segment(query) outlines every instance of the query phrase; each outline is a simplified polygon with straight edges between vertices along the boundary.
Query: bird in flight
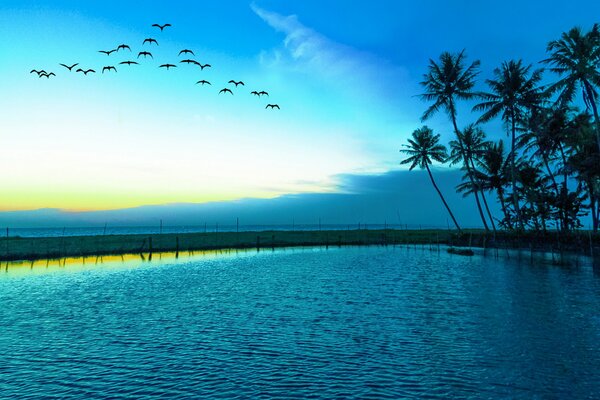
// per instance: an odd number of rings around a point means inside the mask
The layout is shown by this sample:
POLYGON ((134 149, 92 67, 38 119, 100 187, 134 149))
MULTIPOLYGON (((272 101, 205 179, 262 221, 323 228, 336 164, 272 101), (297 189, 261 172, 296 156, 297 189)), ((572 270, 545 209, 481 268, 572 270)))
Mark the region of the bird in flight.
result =
POLYGON ((108 56, 110 56, 111 53, 117 51, 117 49, 115 49, 108 51, 100 50, 99 52, 106 54, 108 56))
POLYGON ((130 65, 134 64, 139 65, 139 63, 135 61, 122 61, 124 62, 120 62, 119 64, 123 64, 130 65))
POLYGON ((172 67, 177 67, 176 65, 172 64, 163 64, 158 67, 160 68, 166 68, 167 70, 172 67))
POLYGON ((212 84, 208 81, 204 80, 201 80, 195 83, 198 84, 204 85, 206 84, 210 85, 212 84))
POLYGON ((258 94, 259 96, 264 95, 265 95, 269 96, 268 92, 264 91, 260 91, 262 92, 258 92, 258 94))
POLYGON ((138 53, 138 58, 143 55, 146 59, 147 56, 150 56, 152 59, 153 57, 152 53, 145 51, 143 51, 138 53))
POLYGON ((117 69, 113 66, 105 66, 104 68, 103 66, 102 73, 106 72, 104 71, 108 71, 115 70, 113 71, 117 72, 117 69))
POLYGON ((128 49, 130 52, 131 50, 130 46, 129 46, 125 44, 122 44, 117 47, 117 51, 119 51, 121 49, 128 49))
POLYGON ((39 71, 35 69, 34 69, 30 71, 30 74, 35 72, 38 76, 42 74, 46 74, 46 71, 45 70, 41 70, 39 71))
POLYGON ((66 68, 70 71, 76 66, 79 64, 77 63, 76 63, 70 66, 67 66, 66 64, 60 63, 62 64, 58 64, 66 68))
POLYGON ((48 73, 43 73, 39 74, 39 78, 44 77, 49 78, 51 76, 57 76, 52 72, 48 73))
POLYGON ((81 69, 77 69, 76 72, 81 72, 85 74, 83 75, 86 75, 91 72, 92 73, 96 73, 96 71, 92 69, 90 69, 84 70, 80 68, 81 69))
POLYGON ((143 44, 150 43, 148 44, 156 43, 154 44, 158 45, 158 43, 155 39, 151 38, 146 38, 143 42, 143 44))
POLYGON ((157 24, 153 24, 152 27, 158 27, 161 31, 161 32, 163 31, 165 27, 171 27, 172 25, 168 23, 167 24, 161 25, 157 24))
POLYGON ((224 88, 220 90, 219 93, 219 94, 223 93, 227 93, 228 92, 233 95, 233 93, 230 89, 226 88, 224 88))
POLYGON ((235 84, 236 87, 241 84, 243 86, 245 86, 243 81, 239 81, 237 82, 233 80, 231 80, 227 83, 231 83, 235 84))
POLYGON ((205 68, 210 68, 213 67, 209 64, 205 64, 203 65, 199 63, 198 64, 200 67, 202 71, 205 68))
POLYGON ((260 97, 260 94, 256 91, 252 91, 251 94, 255 95, 259 97, 260 97))
POLYGON ((280 109, 280 107, 276 104, 269 104, 264 108, 269 109, 267 108, 276 109, 274 108, 280 109))
POLYGON ((190 64, 192 63, 200 65, 199 64, 197 61, 189 59, 184 59, 186 60, 181 60, 180 63, 185 63, 190 64))
POLYGON ((184 49, 179 52, 179 55, 184 54, 191 54, 195 56, 194 52, 191 50, 188 49, 184 49))

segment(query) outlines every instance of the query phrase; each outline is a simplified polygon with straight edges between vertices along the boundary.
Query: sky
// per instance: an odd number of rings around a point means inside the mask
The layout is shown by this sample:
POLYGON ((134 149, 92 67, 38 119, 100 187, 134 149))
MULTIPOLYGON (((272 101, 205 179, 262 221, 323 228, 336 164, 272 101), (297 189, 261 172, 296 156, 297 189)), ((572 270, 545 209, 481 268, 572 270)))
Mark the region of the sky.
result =
MULTIPOLYGON (((300 194, 341 194, 351 192, 344 184, 344 176, 379 177, 400 170, 398 150, 413 130, 421 126, 420 117, 426 105, 416 97, 421 91, 419 83, 430 59, 445 51, 457 52, 465 48, 470 59, 482 61, 479 89, 485 90, 483 82, 502 61, 517 57, 534 64, 544 58, 545 44, 576 24, 588 29, 600 13, 600 3, 589 1, 557 2, 421 1, 327 1, 297 0, 128 2, 107 0, 102 2, 4 0, 0 6, 0 183, 0 211, 54 208, 70 212, 120 209, 148 205, 234 201, 242 199, 267 199, 300 194), (205 70, 179 63, 179 50, 193 49, 196 60, 213 65, 205 70), (76 63, 99 72, 85 76, 58 65, 76 63), (154 59, 139 59, 140 65, 119 65, 120 60, 136 60, 141 50, 152 51, 154 59), (115 49, 120 43, 129 44, 134 52, 121 51, 107 56, 97 51, 115 49), (41 78, 28 72, 35 67, 55 72, 57 77, 41 78), (116 65, 118 73, 99 73, 106 65, 116 65), (256 98, 250 91, 268 90, 270 97, 256 98), (150 26, 154 23, 172 23, 163 32, 150 26), (245 81, 245 86, 236 88, 227 83, 231 79, 245 81), (148 37, 156 38, 160 45, 141 44, 148 37), (157 66, 169 62, 178 67, 167 71, 157 66), (235 95, 217 93, 223 87, 231 87, 235 95), (212 82, 211 86, 194 85, 200 78, 212 82), (265 110, 267 103, 279 104, 280 110, 265 110)), ((447 141, 451 133, 446 116, 441 115, 427 122, 447 141)), ((466 104, 459 109, 459 125, 465 125, 477 118, 466 104)), ((503 137, 502 126, 491 123, 487 129, 491 138, 503 137)), ((354 185, 351 193, 362 193, 363 188, 354 185)), ((434 198, 433 189, 422 194, 434 198)))

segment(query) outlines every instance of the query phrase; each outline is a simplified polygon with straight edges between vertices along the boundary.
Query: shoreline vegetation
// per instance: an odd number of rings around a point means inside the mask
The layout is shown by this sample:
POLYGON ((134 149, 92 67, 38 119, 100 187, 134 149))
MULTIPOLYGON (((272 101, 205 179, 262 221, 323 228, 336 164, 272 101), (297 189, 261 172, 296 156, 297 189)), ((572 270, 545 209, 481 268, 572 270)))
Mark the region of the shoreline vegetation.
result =
POLYGON ((600 235, 587 231, 576 231, 567 236, 556 232, 536 233, 498 232, 494 235, 479 229, 457 231, 437 229, 423 230, 409 230, 382 229, 376 230, 272 231, 149 234, 79 236, 45 237, 16 237, 0 238, 0 261, 27 261, 73 257, 100 256, 135 254, 148 254, 168 252, 181 253, 195 251, 233 249, 270 249, 288 247, 300 247, 319 246, 323 247, 359 246, 420 245, 438 249, 442 246, 458 249, 452 254, 473 255, 463 249, 477 248, 501 250, 527 250, 531 252, 574 253, 593 257, 600 252, 600 235))
POLYGON ((434 164, 456 166, 464 173, 462 181, 456 188, 456 192, 473 199, 484 229, 487 234, 503 230, 519 233, 516 237, 531 237, 530 232, 547 237, 549 231, 559 231, 561 236, 568 239, 584 226, 582 218, 591 216, 593 233, 600 229, 600 25, 596 23, 588 30, 574 27, 546 44, 546 56, 537 67, 520 59, 510 59, 497 66, 486 79, 481 79, 481 64, 479 60, 468 61, 465 50, 456 53, 444 52, 436 59, 431 59, 420 83, 424 91, 416 96, 428 104, 421 117, 422 124, 439 114, 445 114, 448 119, 446 129, 454 137, 445 146, 441 141, 441 135, 425 125, 413 131, 400 150, 404 157, 400 163, 409 166, 409 171, 418 168, 427 171, 432 184, 457 230, 461 232, 461 227, 435 180, 430 167, 434 164), (502 211, 494 215, 487 203, 495 197, 502 211), (490 139, 501 135, 506 131, 508 142, 490 139), (501 120, 503 127, 485 125, 494 120, 501 120), (471 108, 471 114, 463 115, 464 106, 471 108), (489 137, 484 128, 494 133, 489 137))

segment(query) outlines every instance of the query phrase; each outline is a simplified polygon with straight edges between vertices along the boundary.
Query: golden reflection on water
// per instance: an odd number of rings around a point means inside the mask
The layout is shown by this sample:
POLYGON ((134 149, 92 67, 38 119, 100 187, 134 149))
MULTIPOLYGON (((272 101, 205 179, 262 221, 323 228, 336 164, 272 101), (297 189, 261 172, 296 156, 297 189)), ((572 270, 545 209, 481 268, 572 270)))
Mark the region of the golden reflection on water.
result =
POLYGON ((221 249, 219 250, 210 250, 173 252, 133 254, 76 257, 70 257, 58 259, 46 259, 30 261, 25 260, 17 261, 6 261, 0 263, 0 277, 15 277, 31 275, 38 275, 52 273, 75 273, 85 271, 91 271, 100 268, 104 270, 123 270, 137 268, 142 266, 159 265, 170 263, 183 262, 200 259, 211 259, 225 255, 234 255, 251 252, 247 249, 221 249))

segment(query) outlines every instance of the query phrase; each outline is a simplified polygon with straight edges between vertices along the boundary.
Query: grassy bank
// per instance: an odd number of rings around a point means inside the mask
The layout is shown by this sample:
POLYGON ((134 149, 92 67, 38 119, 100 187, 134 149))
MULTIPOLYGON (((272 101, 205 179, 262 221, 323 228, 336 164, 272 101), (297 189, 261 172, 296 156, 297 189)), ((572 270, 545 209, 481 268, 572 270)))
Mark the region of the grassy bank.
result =
POLYGON ((452 235, 449 231, 439 230, 417 230, 405 231, 386 229, 388 230, 347 230, 325 231, 279 231, 190 233, 143 235, 126 235, 78 236, 26 238, 12 237, 0 239, 0 260, 30 260, 88 256, 168 252, 178 252, 232 248, 264 248, 306 246, 384 245, 410 243, 424 244, 447 243, 452 235))
POLYGON ((397 230, 388 229, 382 230, 284 231, 187 233, 173 234, 76 236, 25 238, 18 237, 0 238, 0 260, 33 260, 91 256, 169 252, 180 252, 201 250, 291 247, 302 246, 344 246, 367 245, 422 244, 430 245, 445 244, 453 246, 517 249, 558 252, 567 251, 590 255, 600 254, 600 236, 592 235, 588 232, 580 232, 565 236, 549 233, 544 235, 529 233, 520 234, 501 232, 494 236, 479 230, 468 230, 459 235, 455 231, 441 230, 397 230))

